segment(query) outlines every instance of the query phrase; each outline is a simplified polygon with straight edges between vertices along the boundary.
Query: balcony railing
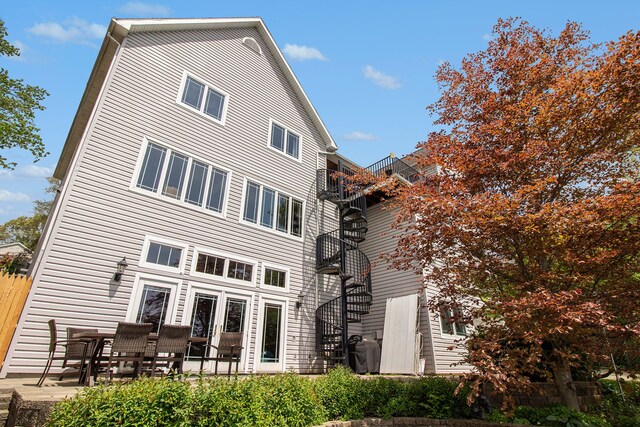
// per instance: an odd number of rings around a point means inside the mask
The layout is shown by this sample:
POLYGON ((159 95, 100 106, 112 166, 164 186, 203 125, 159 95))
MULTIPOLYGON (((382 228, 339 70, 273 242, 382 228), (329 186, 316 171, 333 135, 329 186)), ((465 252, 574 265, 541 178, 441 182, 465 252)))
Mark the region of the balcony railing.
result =
POLYGON ((417 170, 398 158, 389 156, 365 168, 366 170, 379 177, 390 176, 395 174, 412 183, 416 182, 419 178, 419 174, 417 170))

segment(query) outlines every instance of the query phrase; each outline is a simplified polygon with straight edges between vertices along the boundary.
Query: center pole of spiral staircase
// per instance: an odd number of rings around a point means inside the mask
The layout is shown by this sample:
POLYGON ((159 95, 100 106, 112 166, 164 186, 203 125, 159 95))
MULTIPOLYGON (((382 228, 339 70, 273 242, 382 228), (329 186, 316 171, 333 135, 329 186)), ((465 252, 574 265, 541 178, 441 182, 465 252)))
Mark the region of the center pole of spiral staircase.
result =
MULTIPOLYGON (((340 208, 339 234, 340 250, 340 268, 341 290, 341 312, 342 334, 342 354, 343 358, 342 363, 345 367, 349 368, 348 330, 347 296, 346 282, 348 279, 344 278, 343 273, 346 272, 346 245, 344 231, 344 219, 343 215, 345 211, 345 207, 340 208)), ((345 183, 344 176, 339 176, 339 183, 340 199, 345 201, 347 192, 345 183)), ((344 172, 342 161, 340 159, 338 164, 340 172, 344 172)))

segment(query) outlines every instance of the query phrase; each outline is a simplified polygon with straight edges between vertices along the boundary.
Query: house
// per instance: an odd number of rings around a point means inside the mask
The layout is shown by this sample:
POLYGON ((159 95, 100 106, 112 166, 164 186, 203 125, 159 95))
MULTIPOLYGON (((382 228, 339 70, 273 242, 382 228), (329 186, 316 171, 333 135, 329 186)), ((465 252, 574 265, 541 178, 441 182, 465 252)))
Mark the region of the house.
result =
POLYGON ((7 255, 17 255, 29 252, 28 248, 23 245, 22 243, 18 242, 10 242, 12 243, 0 244, 0 256, 7 255))
MULTIPOLYGON (((320 372, 332 363, 342 363, 346 331, 365 334, 384 329, 384 298, 415 293, 418 279, 412 274, 388 271, 384 265, 372 263, 380 250, 389 250, 394 240, 379 235, 388 229, 391 216, 373 198, 347 192, 332 172, 356 165, 336 153, 337 146, 260 18, 222 19, 112 19, 54 174, 63 184, 31 266, 33 285, 0 375, 40 373, 45 362, 48 339, 47 321, 53 317, 61 327, 92 327, 112 331, 118 321, 192 324, 192 334, 210 337, 213 342, 221 331, 244 332, 244 346, 240 368, 241 372, 320 372), (128 267, 121 278, 114 277, 117 263, 125 257, 128 267)), ((445 349, 456 337, 453 329, 443 335, 438 314, 421 316, 422 352, 429 372, 446 372, 451 355, 445 349)), ((197 366, 198 350, 193 350, 186 369, 197 366)), ((384 169, 393 172, 399 160, 389 158, 384 169)))

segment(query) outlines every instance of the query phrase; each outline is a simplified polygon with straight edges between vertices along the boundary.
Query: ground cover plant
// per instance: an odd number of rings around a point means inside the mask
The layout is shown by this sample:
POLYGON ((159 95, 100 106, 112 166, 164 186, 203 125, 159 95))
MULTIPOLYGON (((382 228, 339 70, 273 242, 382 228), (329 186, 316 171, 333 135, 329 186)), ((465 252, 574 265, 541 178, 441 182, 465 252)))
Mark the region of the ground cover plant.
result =
POLYGON ((144 378, 124 384, 102 385, 85 389, 73 398, 57 403, 48 421, 48 427, 68 426, 85 426, 89 427, 110 426, 292 426, 300 427, 320 424, 330 419, 344 420, 374 417, 388 418, 398 416, 441 418, 471 418, 471 410, 466 406, 464 393, 453 395, 458 384, 443 378, 431 377, 405 382, 376 377, 360 378, 344 368, 339 367, 314 380, 291 373, 271 376, 255 376, 234 380, 224 378, 202 379, 192 383, 178 379, 156 379, 144 378))

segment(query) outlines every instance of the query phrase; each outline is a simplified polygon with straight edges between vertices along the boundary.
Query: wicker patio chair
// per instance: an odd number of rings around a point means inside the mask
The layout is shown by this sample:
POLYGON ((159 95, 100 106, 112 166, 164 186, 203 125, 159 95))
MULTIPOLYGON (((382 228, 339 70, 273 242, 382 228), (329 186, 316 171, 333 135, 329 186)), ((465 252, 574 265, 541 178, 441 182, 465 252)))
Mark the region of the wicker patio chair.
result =
POLYGON ((158 339, 155 344, 155 353, 151 365, 151 375, 155 374, 157 367, 164 365, 168 368, 174 367, 179 374, 183 373, 183 362, 187 347, 191 331, 191 326, 169 325, 163 324, 160 328, 158 339))
MULTIPOLYGON (((82 382, 85 368, 84 361, 88 361, 93 350, 90 339, 81 338, 77 338, 75 334, 86 332, 97 333, 99 329, 91 328, 79 328, 67 327, 67 341, 72 342, 65 347, 65 354, 66 358, 63 362, 62 369, 69 368, 78 368, 82 371, 78 382, 82 382), (79 343, 73 341, 77 339, 83 340, 85 342, 79 343), (72 363, 68 363, 73 360, 77 360, 80 362, 72 363)), ((61 380, 69 373, 62 371, 59 378, 61 380)))
POLYGON ((206 348, 205 349, 205 357, 201 358, 200 371, 203 371, 204 360, 211 360, 215 361, 215 375, 217 375, 218 367, 218 362, 229 362, 228 371, 228 377, 231 377, 231 368, 234 361, 236 362, 235 373, 237 374, 242 351, 243 332, 222 332, 217 346, 213 345, 208 345, 205 347, 211 347, 216 348, 216 356, 210 357, 206 357, 206 348))
POLYGON ((108 380, 111 381, 113 376, 113 370, 114 364, 133 362, 134 370, 134 376, 140 375, 144 358, 153 324, 149 323, 138 324, 134 323, 119 322, 116 331, 110 350, 106 365, 106 372, 108 375, 108 380))
POLYGON ((50 319, 48 323, 50 333, 49 354, 45 368, 37 384, 38 387, 41 387, 54 361, 59 360, 63 360, 63 368, 72 367, 78 369, 78 375, 82 377, 87 356, 87 352, 90 340, 77 338, 65 339, 58 339, 55 319, 50 319), (62 356, 56 356, 56 350, 60 347, 64 347, 66 353, 62 356), (78 362, 74 364, 69 363, 72 359, 78 362))

